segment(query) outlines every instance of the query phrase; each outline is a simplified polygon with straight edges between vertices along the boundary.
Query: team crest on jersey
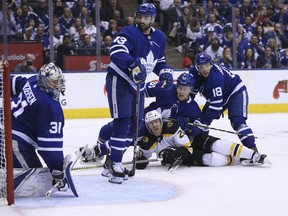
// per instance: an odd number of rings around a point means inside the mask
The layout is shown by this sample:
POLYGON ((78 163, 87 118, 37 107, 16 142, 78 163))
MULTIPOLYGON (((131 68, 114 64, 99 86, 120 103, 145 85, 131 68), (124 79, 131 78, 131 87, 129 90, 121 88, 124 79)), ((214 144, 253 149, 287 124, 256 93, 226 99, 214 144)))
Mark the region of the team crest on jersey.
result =
POLYGON ((173 122, 167 122, 167 127, 169 128, 173 126, 173 122))
POLYGON ((148 76, 151 72, 152 73, 153 70, 157 62, 157 58, 156 61, 154 55, 152 51, 149 51, 148 56, 147 54, 146 58, 147 59, 141 58, 141 62, 144 66, 145 64, 146 72, 147 70, 147 74, 148 76))
POLYGON ((144 135, 143 140, 144 143, 148 143, 149 141, 149 139, 146 135, 145 137, 144 135))

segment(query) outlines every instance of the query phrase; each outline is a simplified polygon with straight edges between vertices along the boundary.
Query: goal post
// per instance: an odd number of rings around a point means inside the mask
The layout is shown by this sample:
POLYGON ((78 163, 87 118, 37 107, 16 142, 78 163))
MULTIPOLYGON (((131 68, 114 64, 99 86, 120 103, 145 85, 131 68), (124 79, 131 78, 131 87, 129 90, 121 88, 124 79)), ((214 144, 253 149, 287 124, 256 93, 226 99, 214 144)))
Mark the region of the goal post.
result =
POLYGON ((13 169, 13 162, 12 141, 12 137, 11 114, 10 91, 10 73, 8 61, 0 61, 0 173, 0 199, 5 200, 9 206, 10 205, 14 204, 14 190, 13 169))

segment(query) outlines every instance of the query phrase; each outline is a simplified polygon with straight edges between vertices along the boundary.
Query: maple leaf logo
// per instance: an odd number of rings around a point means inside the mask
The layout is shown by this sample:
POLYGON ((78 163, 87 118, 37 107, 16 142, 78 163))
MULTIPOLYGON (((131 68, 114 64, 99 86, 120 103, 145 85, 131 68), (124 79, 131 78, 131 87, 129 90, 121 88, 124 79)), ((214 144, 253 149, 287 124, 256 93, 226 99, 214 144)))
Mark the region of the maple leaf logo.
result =
POLYGON ((152 73, 153 70, 157 62, 157 58, 156 61, 152 51, 149 51, 148 56, 147 54, 146 59, 142 58, 141 59, 141 64, 142 64, 145 66, 147 73, 148 76, 151 72, 152 73))

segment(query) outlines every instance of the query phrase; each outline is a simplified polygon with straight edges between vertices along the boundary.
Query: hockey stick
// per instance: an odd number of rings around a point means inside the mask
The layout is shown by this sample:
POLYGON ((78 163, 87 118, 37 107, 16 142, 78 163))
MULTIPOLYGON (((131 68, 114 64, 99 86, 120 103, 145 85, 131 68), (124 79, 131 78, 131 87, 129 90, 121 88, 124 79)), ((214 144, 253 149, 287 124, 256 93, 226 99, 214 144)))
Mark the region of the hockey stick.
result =
POLYGON ((134 138, 133 155, 132 164, 132 168, 130 172, 129 176, 132 176, 131 177, 135 175, 136 167, 136 160, 137 148, 138 132, 139 128, 140 110, 140 83, 137 83, 136 101, 135 121, 134 138))
MULTIPOLYGON (((71 170, 82 170, 89 169, 98 168, 102 168, 103 166, 103 164, 95 164, 95 165, 80 167, 76 167, 71 170)), ((136 169, 136 164, 138 164, 145 163, 162 161, 162 158, 158 158, 154 159, 140 160, 135 162, 135 167, 136 169)), ((133 161, 126 161, 128 162, 124 162, 121 164, 125 165, 129 165, 133 164, 133 161)))
MULTIPOLYGON (((88 148, 88 144, 86 144, 80 152, 77 152, 78 153, 80 154, 76 154, 76 152, 75 153, 77 157, 76 158, 74 162, 72 163, 71 168, 68 169, 72 170, 73 169, 76 163, 82 155, 86 150, 88 148)), ((53 193, 57 191, 58 191, 58 187, 60 184, 60 182, 59 181, 55 183, 51 188, 51 189, 46 192, 45 196, 48 197, 53 193)), ((69 162, 71 157, 70 155, 69 155, 70 156, 68 160, 69 162)), ((66 164, 65 167, 67 166, 66 164)), ((74 183, 73 186, 74 188, 74 183)), ((74 190, 76 191, 75 188, 74 190)))
MULTIPOLYGON (((197 124, 189 122, 188 124, 194 126, 205 128, 213 130, 221 131, 222 132, 226 132, 232 134, 234 134, 242 136, 254 136, 255 139, 257 139, 259 138, 253 135, 255 134, 243 134, 232 131, 230 131, 222 129, 216 128, 201 124, 197 124)), ((165 118, 163 119, 169 120, 175 122, 177 122, 177 120, 172 118, 165 118)))

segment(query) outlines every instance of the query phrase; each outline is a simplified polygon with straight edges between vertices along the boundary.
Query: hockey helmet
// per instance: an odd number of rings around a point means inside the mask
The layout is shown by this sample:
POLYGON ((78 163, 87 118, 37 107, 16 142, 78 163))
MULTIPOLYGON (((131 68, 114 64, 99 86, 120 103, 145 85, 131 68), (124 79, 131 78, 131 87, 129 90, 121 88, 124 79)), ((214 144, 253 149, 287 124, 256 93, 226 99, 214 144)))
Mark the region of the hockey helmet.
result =
POLYGON ((138 7, 136 11, 136 15, 139 14, 143 14, 153 16, 151 17, 155 18, 157 14, 156 7, 155 8, 154 4, 149 3, 145 3, 143 4, 142 4, 138 7))
POLYGON ((177 86, 179 85, 184 86, 188 86, 192 88, 194 87, 195 83, 194 77, 189 73, 185 72, 181 74, 177 79, 177 86))
POLYGON ((200 54, 199 52, 196 56, 195 61, 196 65, 202 65, 210 63, 212 63, 212 59, 210 55, 209 55, 205 52, 201 52, 200 54))
POLYGON ((157 119, 160 119, 161 125, 161 129, 163 124, 162 117, 161 112, 160 114, 157 110, 153 110, 148 112, 147 112, 145 116, 145 124, 148 130, 152 133, 152 132, 149 127, 148 124, 148 123, 157 119))
POLYGON ((58 101, 59 99, 60 93, 64 94, 65 88, 65 80, 61 69, 53 63, 49 63, 42 66, 39 71, 37 78, 39 88, 44 91, 51 95, 53 99, 58 101))

